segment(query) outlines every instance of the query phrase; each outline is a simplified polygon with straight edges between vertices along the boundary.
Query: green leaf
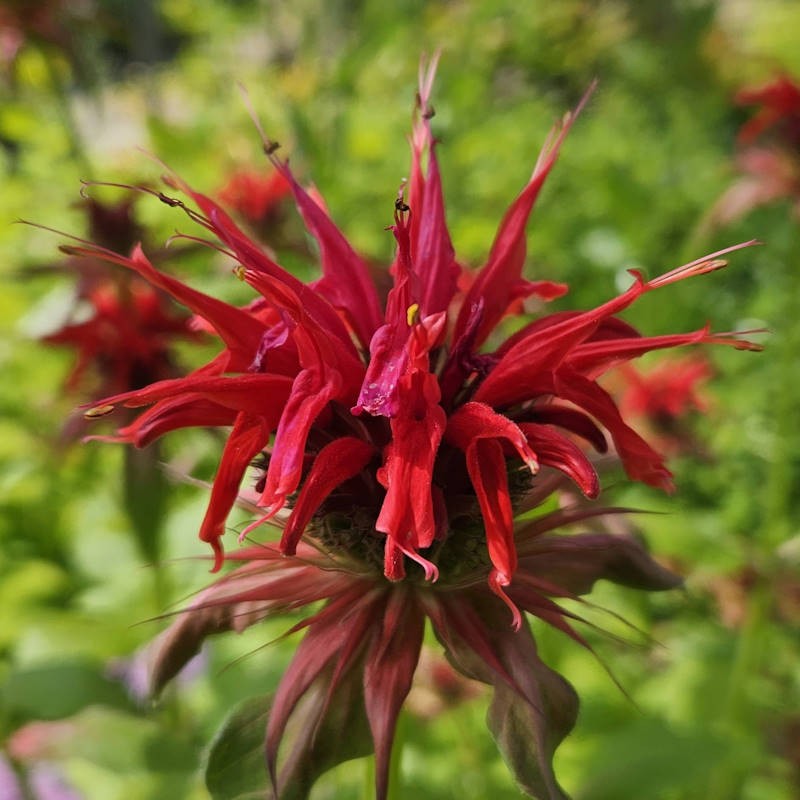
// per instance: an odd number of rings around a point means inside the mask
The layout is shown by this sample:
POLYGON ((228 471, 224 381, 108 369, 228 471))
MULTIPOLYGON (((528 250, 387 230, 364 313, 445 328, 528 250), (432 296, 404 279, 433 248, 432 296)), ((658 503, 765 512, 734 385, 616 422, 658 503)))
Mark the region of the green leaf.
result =
MULTIPOLYGON (((281 750, 285 754, 279 767, 280 800, 307 800, 315 781, 328 770, 348 760, 370 754, 373 748, 362 697, 362 672, 354 669, 349 677, 338 684, 334 696, 321 716, 330 675, 315 684, 298 705, 288 726, 281 750)), ((273 695, 260 697, 252 697, 239 704, 228 717, 211 744, 205 770, 206 785, 213 800, 272 800, 274 796, 266 768, 265 751, 265 731, 273 695)))
POLYGON ((209 750, 205 770, 205 782, 213 800, 264 800, 272 795, 264 754, 264 744, 266 724, 272 700, 272 694, 264 696, 248 698, 235 707, 215 736, 209 750))
POLYGON ((4 704, 10 711, 28 719, 54 720, 70 716, 88 705, 101 704, 122 708, 130 708, 131 704, 122 686, 106 678, 99 667, 85 662, 73 662, 41 665, 14 672, 7 679, 3 693, 4 704))
POLYGON ((129 519, 141 553, 145 558, 156 564, 160 561, 162 553, 161 531, 167 507, 169 488, 166 478, 159 464, 160 450, 157 442, 143 449, 128 448, 125 452, 123 485, 124 489, 124 507, 129 519))

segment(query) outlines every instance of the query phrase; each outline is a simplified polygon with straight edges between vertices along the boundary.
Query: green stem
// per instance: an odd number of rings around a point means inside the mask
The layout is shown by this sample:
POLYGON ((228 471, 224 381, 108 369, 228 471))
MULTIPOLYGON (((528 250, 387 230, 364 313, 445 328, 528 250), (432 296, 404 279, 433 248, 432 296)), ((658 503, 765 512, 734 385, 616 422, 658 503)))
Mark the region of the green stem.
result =
POLYGON ((375 769, 374 758, 364 758, 364 765, 363 800, 374 800, 375 792, 375 769))

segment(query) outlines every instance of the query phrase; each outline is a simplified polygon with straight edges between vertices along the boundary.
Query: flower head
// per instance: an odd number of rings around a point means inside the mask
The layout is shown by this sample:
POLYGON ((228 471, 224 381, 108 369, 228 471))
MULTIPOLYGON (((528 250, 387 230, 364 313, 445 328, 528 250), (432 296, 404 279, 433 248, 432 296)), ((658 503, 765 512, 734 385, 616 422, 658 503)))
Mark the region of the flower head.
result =
POLYGON ((684 450, 692 450, 694 444, 690 433, 685 426, 684 419, 688 413, 709 411, 709 401, 703 392, 703 385, 709 381, 713 373, 711 365, 705 358, 693 356, 663 358, 644 372, 626 363, 620 369, 620 410, 624 418, 637 421, 657 445, 661 451, 671 455, 684 450))
POLYGON ((266 173, 250 170, 241 170, 233 173, 219 191, 219 198, 223 203, 239 213, 249 222, 264 225, 278 213, 281 202, 291 194, 290 186, 282 174, 276 171, 266 173))
POLYGON ((737 138, 741 144, 748 145, 767 136, 772 136, 783 145, 800 152, 800 85, 789 76, 784 74, 776 77, 762 85, 745 87, 738 92, 735 99, 739 105, 759 107, 756 113, 740 130, 737 138))
POLYGON ((176 626, 155 679, 160 686, 205 635, 254 622, 268 614, 325 600, 326 605, 299 625, 307 633, 272 702, 267 733, 267 753, 273 779, 280 787, 308 766, 327 730, 346 724, 371 730, 378 759, 378 797, 385 798, 389 750, 397 714, 410 686, 427 617, 459 671, 496 687, 491 724, 521 785, 538 797, 563 797, 549 766, 554 749, 573 724, 576 702, 572 687, 540 662, 523 611, 532 612, 582 641, 552 597, 580 596, 600 577, 654 590, 675 585, 678 579, 656 566, 632 540, 597 534, 556 538, 542 535, 557 526, 601 513, 602 509, 558 512, 516 524, 515 515, 538 506, 563 481, 572 481, 588 499, 599 495, 599 480, 585 447, 605 451, 609 435, 630 478, 670 490, 672 478, 660 455, 628 425, 598 380, 608 369, 653 350, 703 342, 753 348, 732 335, 715 335, 706 327, 686 333, 645 337, 617 316, 647 292, 724 267, 721 256, 744 245, 711 254, 650 280, 634 271, 630 288, 594 309, 551 313, 529 322, 503 341, 498 326, 527 296, 549 301, 566 293, 564 284, 523 278, 527 220, 577 113, 568 115, 549 137, 527 184, 505 214, 484 266, 471 281, 463 281, 448 231, 429 102, 435 64, 421 72, 408 189, 395 200, 393 284, 383 305, 366 263, 334 224, 317 195, 305 190, 269 141, 264 150, 290 187, 298 210, 319 248, 322 276, 305 285, 249 239, 213 200, 171 177, 199 209, 163 195, 215 235, 236 264, 234 274, 255 289, 257 299, 242 309, 212 298, 155 268, 139 246, 128 256, 85 244, 72 250, 121 264, 187 306, 220 336, 220 355, 190 375, 107 397, 102 406, 149 407, 113 439, 142 446, 178 427, 225 426, 230 428, 200 532, 222 566, 225 522, 251 463, 258 469, 257 504, 264 511, 245 534, 266 523, 281 525, 278 547, 251 547, 232 554, 243 565, 214 585, 176 626), (277 751, 287 720, 309 692, 318 698, 301 737, 278 769, 277 751))
POLYGON ((737 141, 739 148, 736 159, 740 176, 720 198, 711 213, 711 222, 724 225, 734 221, 760 206, 787 198, 793 201, 795 214, 800 214, 800 85, 787 75, 780 75, 763 85, 744 88, 737 93, 735 100, 739 105, 755 106, 759 109, 739 130, 737 141))
MULTIPOLYGON (((61 327, 41 339, 47 344, 71 348, 76 351, 76 359, 65 384, 68 391, 85 390, 97 398, 142 387, 177 374, 171 350, 176 339, 198 340, 199 334, 191 327, 189 315, 177 308, 168 295, 135 275, 109 271, 108 265, 99 259, 73 256, 55 268, 71 273, 77 278, 74 301, 69 318, 61 327)), ((128 199, 113 205, 87 199, 83 207, 87 214, 91 239, 106 248, 130 249, 143 232, 134 219, 132 202, 128 199)))

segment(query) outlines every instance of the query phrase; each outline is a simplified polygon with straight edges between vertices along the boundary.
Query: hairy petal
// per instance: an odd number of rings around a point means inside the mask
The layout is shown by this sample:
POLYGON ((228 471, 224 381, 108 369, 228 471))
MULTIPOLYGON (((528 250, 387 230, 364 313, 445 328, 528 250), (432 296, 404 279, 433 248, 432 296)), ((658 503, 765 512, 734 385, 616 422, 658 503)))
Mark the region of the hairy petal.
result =
POLYGON ((541 153, 529 182, 507 212, 497 232, 487 263, 468 293, 457 321, 454 342, 458 341, 466 327, 470 311, 481 298, 484 303, 484 313, 475 340, 477 347, 481 344, 506 312, 510 304, 516 299, 527 296, 535 292, 547 297, 554 297, 566 291, 566 287, 546 282, 532 284, 521 279, 526 253, 525 227, 535 202, 547 178, 557 159, 559 150, 572 124, 588 99, 593 87, 584 97, 574 113, 567 115, 560 130, 553 129, 541 153))
POLYGON ((398 243, 397 256, 393 267, 394 285, 388 296, 384 324, 376 330, 370 343, 370 360, 357 402, 352 410, 356 415, 365 411, 371 415, 391 417, 398 413, 399 405, 397 396, 400 377, 405 374, 409 361, 414 321, 414 304, 418 303, 419 291, 417 277, 412 268, 410 246, 410 230, 407 218, 398 212, 392 231, 398 243))
POLYGON ((506 439, 517 451, 520 457, 534 473, 538 467, 536 455, 531 449, 524 433, 512 420, 496 412, 487 404, 475 402, 468 402, 458 408, 449 418, 446 434, 447 440, 466 452, 477 439, 506 439))
POLYGON ((578 698, 570 684, 541 661, 528 624, 525 620, 517 632, 505 625, 502 606, 490 596, 474 595, 471 603, 473 616, 480 621, 481 633, 466 636, 452 624, 458 618, 452 606, 465 603, 465 598, 448 600, 444 612, 432 617, 435 632, 446 648, 448 658, 456 669, 469 677, 491 685, 494 693, 487 720, 498 747, 522 790, 540 800, 567 800, 567 796, 558 784, 553 771, 552 760, 556 748, 573 727, 577 718, 578 698), (492 658, 485 656, 488 647, 492 658))
POLYGON ((173 399, 167 399, 160 401, 150 409, 141 414, 129 425, 119 428, 115 436, 93 436, 85 437, 84 441, 104 441, 133 443, 136 447, 144 447, 165 434, 174 430, 187 427, 219 427, 232 425, 237 415, 236 411, 205 399, 200 395, 188 393, 173 399))
POLYGON ((427 181, 425 187, 425 216, 420 225, 417 260, 421 267, 422 296, 421 304, 425 314, 431 314, 446 310, 455 293, 459 269, 446 224, 445 214, 438 163, 435 154, 435 147, 432 142, 430 152, 427 181))
POLYGON ((297 182, 287 164, 279 164, 279 170, 289 182, 299 211, 308 229, 320 245, 323 277, 310 286, 343 313, 348 323, 355 332, 363 346, 367 347, 374 332, 381 324, 381 310, 376 290, 363 260, 353 249, 325 211, 297 182))
POLYGON ((254 415, 273 416, 286 400, 292 381, 286 376, 258 374, 231 376, 208 376, 196 373, 185 377, 159 381, 146 387, 105 398, 101 403, 111 405, 121 404, 127 407, 139 407, 166 400, 171 400, 189 395, 206 399, 221 406, 238 411, 248 411, 254 415))
POLYGON ((295 491, 300 481, 307 438, 312 425, 329 402, 337 397, 341 384, 338 373, 331 371, 327 381, 316 369, 307 369, 300 372, 293 384, 278 425, 260 504, 268 506, 273 514, 282 508, 288 495, 295 491))
POLYGON ((576 373, 563 369, 556 375, 555 390, 559 396, 574 403, 587 411, 600 421, 612 436, 626 471, 630 477, 666 491, 673 491, 672 475, 665 465, 662 457, 637 433, 624 422, 611 396, 597 384, 576 373))
POLYGON ((489 576, 489 586, 509 607, 512 613, 513 627, 518 629, 521 623, 520 612, 507 597, 503 589, 510 584, 517 567, 517 558, 513 533, 513 513, 509 495, 505 461, 501 445, 495 439, 480 439, 467 449, 467 468, 477 496, 486 531, 486 542, 493 568, 489 576))
POLYGON ((715 337, 711 333, 708 325, 702 329, 688 333, 648 337, 641 336, 633 339, 622 338, 588 342, 576 347, 566 361, 572 369, 591 379, 595 379, 620 363, 629 361, 654 350, 715 341, 715 337))
POLYGON ((521 339, 512 347, 504 353, 495 367, 475 393, 474 400, 484 402, 495 407, 517 403, 535 396, 541 374, 555 371, 571 350, 592 335, 603 320, 631 305, 648 287, 639 274, 634 274, 635 282, 625 293, 592 310, 574 316, 570 315, 550 327, 540 335, 532 334, 521 339))
POLYGON ((570 536, 545 536, 529 542, 525 548, 525 554, 520 560, 520 571, 545 580, 575 595, 588 594, 597 580, 605 579, 624 586, 651 591, 673 589, 682 585, 682 579, 653 560, 640 542, 629 536, 588 533, 570 536))
POLYGON ((410 590, 398 588, 390 593, 379 633, 372 641, 366 657, 364 676, 364 695, 367 715, 375 744, 376 766, 376 800, 385 800, 388 794, 388 785, 390 757, 398 714, 409 691, 418 660, 423 638, 425 619, 410 590))
POLYGON ((534 405, 524 418, 536 424, 548 424, 562 428, 583 439, 593 446, 595 450, 601 453, 607 452, 608 447, 605 436, 593 420, 581 411, 553 402, 549 402, 543 405, 534 405))
POLYGON ((270 276, 300 296, 309 314, 345 347, 351 349, 353 345, 345 326, 333 306, 320 293, 315 292, 296 277, 278 265, 238 227, 226 212, 210 198, 182 184, 183 189, 191 196, 208 218, 210 228, 225 244, 229 246, 237 258, 246 269, 270 276))
MULTIPOLYGON (((392 438, 384 451, 384 463, 377 475, 379 482, 386 488, 387 492, 375 524, 376 530, 386 533, 390 540, 405 553, 413 557, 418 549, 429 547, 437 534, 432 492, 432 484, 434 464, 447 421, 444 411, 438 404, 438 387, 435 375, 419 371, 403 378, 400 411, 391 421, 392 438)), ((392 580, 403 576, 402 562, 394 557, 398 555, 387 541, 386 575, 392 580)), ((429 579, 435 576, 435 571, 423 560, 429 579)))
POLYGON ((74 248, 78 254, 98 258, 121 265, 137 273, 153 285, 163 290, 203 319, 207 320, 233 353, 242 353, 244 358, 251 358, 257 347, 262 331, 262 325, 247 312, 191 288, 179 280, 157 270, 147 258, 140 245, 137 245, 129 258, 98 248, 74 248))

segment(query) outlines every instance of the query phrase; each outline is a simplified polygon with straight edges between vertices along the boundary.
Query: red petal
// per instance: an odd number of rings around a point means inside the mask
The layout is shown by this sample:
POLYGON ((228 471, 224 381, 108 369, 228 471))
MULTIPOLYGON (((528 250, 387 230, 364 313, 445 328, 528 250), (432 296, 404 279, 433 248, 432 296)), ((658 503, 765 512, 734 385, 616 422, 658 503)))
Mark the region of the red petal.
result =
POLYGON ((386 322, 375 333, 370 343, 370 360, 357 403, 353 410, 356 415, 364 411, 370 414, 391 417, 398 413, 397 391, 400 378, 405 373, 408 364, 411 335, 414 321, 411 315, 413 305, 418 299, 418 289, 411 262, 408 220, 398 211, 395 225, 392 229, 398 244, 397 256, 394 265, 394 285, 388 296, 385 318, 386 322))
POLYGON ((574 316, 570 315, 548 328, 539 335, 533 335, 534 330, 505 352, 495 367, 475 393, 474 399, 494 406, 509 405, 532 397, 532 386, 538 384, 542 374, 555 370, 572 349, 592 335, 601 321, 626 308, 648 288, 640 276, 634 273, 635 282, 625 293, 592 310, 574 316))
MULTIPOLYGON (((542 187, 557 159, 559 150, 571 126, 585 104, 593 88, 591 87, 574 112, 566 117, 560 129, 552 130, 540 155, 532 176, 529 182, 507 212, 496 235, 487 263, 470 289, 458 318, 453 341, 458 341, 466 326, 470 309, 482 298, 484 302, 484 314, 476 339, 477 346, 483 342, 505 313, 513 300, 532 291, 526 291, 521 276, 526 254, 526 241, 525 230, 530 213, 542 187)), ((552 287, 548 284, 548 292, 552 293, 552 287)))
POLYGON ((232 376, 209 376, 196 373, 182 378, 163 380, 144 388, 112 396, 103 400, 102 403, 114 405, 121 404, 127 407, 138 407, 188 394, 201 397, 228 408, 272 417, 282 408, 292 384, 291 378, 279 375, 251 374, 232 376))
POLYGON ((250 360, 257 347, 263 331, 263 326, 248 313, 217 299, 196 291, 180 281, 159 271, 151 264, 142 251, 141 246, 137 244, 130 258, 99 249, 85 248, 73 248, 82 254, 119 264, 138 273, 150 283, 164 290, 178 301, 209 322, 218 333, 230 350, 236 352, 244 352, 250 360))
POLYGON ((554 425, 565 429, 589 442, 599 453, 606 453, 608 448, 605 436, 591 418, 578 410, 550 402, 545 405, 533 405, 527 418, 534 422, 554 425))
MULTIPOLYGON (((403 379, 404 391, 399 414, 391 420, 392 439, 384 451, 384 463, 378 474, 378 479, 387 490, 375 527, 389 536, 401 550, 414 552, 433 543, 436 533, 436 524, 432 496, 433 467, 447 419, 443 410, 438 404, 438 388, 436 377, 429 373, 418 372, 403 379)), ((400 576, 387 573, 388 578, 400 576)))
POLYGON ((344 437, 335 440, 324 447, 317 455, 301 490, 281 539, 281 550, 288 555, 293 555, 298 542, 311 518, 325 498, 338 486, 346 480, 353 477, 364 468, 375 453, 375 448, 370 444, 354 437, 344 437))
POLYGON ((564 472, 578 485, 587 497, 595 498, 599 495, 600 487, 598 476, 590 461, 578 446, 550 426, 531 423, 520 423, 520 428, 539 457, 540 462, 564 472))
POLYGON ((266 477, 265 486, 260 503, 270 507, 270 512, 275 513, 283 506, 286 497, 295 491, 300 481, 306 442, 311 427, 327 404, 338 395, 341 385, 338 373, 331 373, 326 379, 316 370, 307 369, 300 372, 293 384, 278 424, 266 477))
POLYGON ((143 447, 165 434, 174 430, 187 427, 218 427, 232 425, 235 419, 236 411, 205 399, 200 395, 189 393, 177 398, 169 398, 161 401, 154 406, 138 416, 132 424, 119 429, 117 441, 131 442, 138 447, 143 447))
POLYGON ((210 543, 215 551, 214 572, 221 567, 223 558, 222 550, 219 540, 224 533, 225 521, 238 496, 241 481, 252 460, 269 442, 270 428, 262 418, 243 413, 238 416, 227 441, 213 485, 209 504, 199 532, 200 539, 210 543))
POLYGON ((339 372, 345 380, 347 391, 354 394, 363 379, 364 368, 352 341, 348 339, 347 346, 342 346, 341 342, 333 340, 331 331, 308 311, 307 300, 310 293, 307 287, 303 286, 303 291, 298 294, 294 290, 268 275, 246 269, 244 279, 262 294, 269 303, 284 313, 285 319, 292 326, 292 335, 298 351, 300 362, 303 367, 324 370, 329 367, 339 372))
MULTIPOLYGON (((500 443, 493 439, 478 439, 466 451, 467 468, 479 503, 485 526, 487 547, 491 561, 495 568, 491 576, 493 592, 503 595, 500 587, 508 585, 517 567, 517 559, 513 531, 513 513, 508 488, 505 457, 500 443)), ((516 623, 519 612, 515 616, 516 623)))
POLYGON ((611 368, 622 362, 631 360, 654 350, 715 341, 708 326, 704 328, 690 333, 647 337, 612 339, 596 342, 587 342, 577 347, 570 355, 567 360, 571 368, 591 379, 595 379, 611 368))
POLYGON ((668 491, 673 491, 672 475, 665 465, 662 458, 652 447, 624 422, 611 396, 595 383, 576 373, 562 369, 556 376, 554 388, 557 395, 578 405, 598 419, 611 434, 626 471, 631 478, 668 491))
POLYGON ((459 270, 447 227, 440 174, 435 151, 435 144, 430 133, 430 123, 425 119, 426 141, 429 149, 428 170, 420 212, 412 206, 411 215, 422 212, 418 223, 418 235, 414 252, 415 263, 419 265, 421 285, 421 311, 426 315, 446 310, 455 293, 459 270))
POLYGON ((517 451, 520 457, 534 473, 538 468, 536 455, 531 449, 524 434, 512 420, 496 412, 484 403, 468 402, 458 408, 448 419, 446 435, 447 440, 465 452, 478 440, 491 438, 496 439, 503 438, 509 441, 517 451))
POLYGON ((372 336, 382 322, 380 305, 375 287, 364 261, 352 248, 341 232, 323 210, 297 182, 287 165, 283 164, 278 167, 291 186, 298 208, 308 229, 319 244, 323 275, 321 279, 312 284, 312 288, 327 299, 333 306, 343 311, 349 324, 356 333, 363 346, 367 347, 372 336))
POLYGON ((201 209, 208 217, 211 228, 223 242, 228 245, 243 265, 248 269, 268 275, 278 280, 298 294, 303 296, 308 312, 334 336, 347 346, 352 347, 351 339, 344 325, 333 307, 317 292, 312 291, 296 277, 282 268, 266 255, 263 250, 246 236, 220 206, 206 196, 196 192, 184 185, 183 189, 189 193, 201 209))

